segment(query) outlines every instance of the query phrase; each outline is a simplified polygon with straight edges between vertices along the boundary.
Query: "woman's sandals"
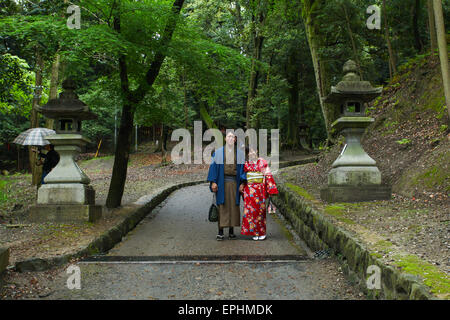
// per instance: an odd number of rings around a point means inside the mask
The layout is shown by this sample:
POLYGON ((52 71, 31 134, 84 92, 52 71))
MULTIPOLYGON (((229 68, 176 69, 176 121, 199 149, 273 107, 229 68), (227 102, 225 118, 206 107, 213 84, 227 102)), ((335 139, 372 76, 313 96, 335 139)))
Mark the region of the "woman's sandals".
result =
POLYGON ((266 235, 262 236, 257 236, 253 237, 253 240, 256 241, 261 240, 265 240, 266 239, 266 235))

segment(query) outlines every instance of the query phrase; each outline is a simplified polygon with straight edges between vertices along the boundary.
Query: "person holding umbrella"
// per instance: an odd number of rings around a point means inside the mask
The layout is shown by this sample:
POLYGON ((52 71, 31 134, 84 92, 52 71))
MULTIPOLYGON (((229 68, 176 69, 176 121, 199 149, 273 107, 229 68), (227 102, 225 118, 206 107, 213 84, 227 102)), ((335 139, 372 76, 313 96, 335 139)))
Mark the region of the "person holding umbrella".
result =
POLYGON ((44 179, 58 163, 60 159, 60 157, 58 153, 54 150, 54 145, 50 144, 49 144, 44 147, 47 152, 46 154, 42 153, 40 149, 38 155, 39 159, 38 161, 38 165, 43 165, 43 171, 41 180, 41 184, 45 184, 44 179))
POLYGON ((36 146, 40 147, 44 146, 48 152, 47 154, 44 154, 39 151, 39 157, 40 155, 39 163, 44 165, 43 169, 43 173, 41 179, 41 184, 43 184, 45 176, 54 168, 59 161, 59 154, 55 151, 53 146, 50 146, 50 142, 44 138, 47 136, 55 134, 55 131, 50 129, 44 128, 31 128, 22 133, 14 139, 13 143, 25 146, 34 146, 30 149, 34 152, 38 152, 36 146))

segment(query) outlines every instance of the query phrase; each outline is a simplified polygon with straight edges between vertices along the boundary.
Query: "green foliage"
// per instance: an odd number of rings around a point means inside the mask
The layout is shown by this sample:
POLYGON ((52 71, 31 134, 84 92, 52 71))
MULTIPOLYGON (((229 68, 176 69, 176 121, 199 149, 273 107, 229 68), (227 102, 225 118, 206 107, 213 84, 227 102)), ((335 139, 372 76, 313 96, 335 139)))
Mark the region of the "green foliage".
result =
POLYGON ((30 57, 30 61, 35 61, 37 51, 44 58, 49 58, 54 56, 58 49, 66 43, 73 31, 69 30, 66 25, 65 20, 59 17, 50 15, 42 15, 30 16, 17 15, 6 17, 0 19, 0 32, 6 41, 14 45, 21 53, 21 58, 30 57))
POLYGON ((7 114, 14 113, 18 115, 27 116, 31 110, 32 89, 31 87, 34 79, 33 74, 30 72, 28 64, 24 60, 10 54, 0 55, 0 113, 7 114))
POLYGON ((114 129, 115 113, 120 115, 121 98, 118 94, 119 90, 117 83, 114 79, 100 78, 89 88, 87 92, 79 96, 80 100, 87 104, 90 108, 98 117, 96 120, 83 121, 83 133, 96 144, 102 139, 113 143, 114 135, 114 129))
POLYGON ((7 200, 7 196, 6 191, 7 181, 3 180, 0 180, 0 204, 6 201, 7 200))
MULTIPOLYGON (((87 121, 84 125, 84 132, 95 141, 112 137, 114 125, 114 110, 122 108, 124 98, 121 94, 118 60, 122 56, 126 57, 129 87, 131 91, 143 85, 145 75, 154 59, 156 51, 167 55, 156 82, 141 103, 135 105, 135 123, 148 126, 162 123, 173 128, 192 124, 192 120, 206 119, 216 126, 235 128, 244 126, 248 98, 251 61, 255 49, 254 36, 263 37, 262 56, 256 63, 258 73, 256 97, 250 102, 253 109, 252 120, 259 128, 280 128, 282 144, 296 134, 295 127, 301 120, 310 126, 310 137, 317 147, 327 137, 317 89, 308 36, 314 36, 320 45, 318 54, 325 63, 327 89, 342 78, 342 64, 350 58, 359 62, 364 78, 377 85, 386 81, 388 74, 386 45, 383 33, 370 30, 366 27, 368 1, 356 0, 254 0, 250 1, 186 0, 170 45, 161 42, 161 36, 171 16, 170 9, 174 0, 114 1, 110 0, 84 1, 72 1, 81 5, 82 25, 81 30, 69 30, 66 25, 66 4, 58 0, 26 1, 19 4, 10 0, 4 0, 0 6, 0 51, 3 55, 0 62, 0 111, 9 117, 0 128, 1 140, 8 141, 27 120, 31 104, 31 89, 37 53, 45 60, 44 80, 45 86, 43 104, 48 90, 48 81, 51 62, 57 52, 62 60, 61 78, 72 77, 78 84, 80 97, 99 115, 99 121, 87 121), (293 103, 292 89, 298 87, 298 104, 293 103), (114 27, 114 18, 120 16, 120 33, 114 27), (313 27, 307 35, 305 24, 313 27)), ((411 4, 405 1, 387 1, 387 12, 392 40, 400 70, 406 72, 429 58, 427 52, 417 52, 411 17, 411 4)), ((419 35, 424 45, 428 42, 426 7, 422 1, 418 16, 419 35)), ((444 104, 441 96, 437 101, 431 101, 429 108, 438 111, 441 116, 444 104)), ((449 4, 444 2, 444 15, 449 16, 449 4)), ((392 129, 396 122, 386 125, 392 129)))
POLYGON ((29 65, 21 58, 8 54, 4 54, 0 56, 0 141, 11 143, 14 138, 21 132, 29 128, 29 121, 26 120, 31 111, 32 91, 32 85, 34 81, 34 75, 29 69, 29 65))

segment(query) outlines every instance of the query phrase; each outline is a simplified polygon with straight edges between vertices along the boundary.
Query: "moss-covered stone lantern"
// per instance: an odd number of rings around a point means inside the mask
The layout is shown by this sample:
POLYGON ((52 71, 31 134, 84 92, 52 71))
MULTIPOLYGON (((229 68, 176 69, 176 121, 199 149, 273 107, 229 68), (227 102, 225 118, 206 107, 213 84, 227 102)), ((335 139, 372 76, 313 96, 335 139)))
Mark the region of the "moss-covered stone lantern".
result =
POLYGON ((66 79, 63 83, 63 91, 57 99, 51 99, 46 105, 39 107, 38 111, 47 117, 54 120, 56 134, 45 137, 49 142, 55 146, 55 150, 60 156, 60 161, 45 178, 44 183, 38 190, 37 205, 31 208, 30 214, 32 221, 48 221, 65 222, 88 221, 93 222, 99 219, 102 213, 102 207, 95 205, 95 190, 90 185, 90 180, 74 160, 89 140, 81 135, 82 120, 97 119, 96 115, 89 110, 88 106, 78 99, 73 81, 66 79))
POLYGON ((382 184, 381 174, 375 162, 364 150, 361 145, 361 139, 367 127, 375 120, 366 116, 365 104, 379 96, 382 92, 382 88, 373 87, 368 81, 361 81, 355 61, 350 60, 344 64, 343 70, 345 75, 336 87, 331 87, 331 92, 324 101, 335 105, 339 108, 341 116, 332 124, 332 128, 345 137, 345 145, 340 155, 333 164, 328 176, 328 186, 321 190, 321 199, 330 202, 353 202, 390 199, 391 195, 391 187, 382 184))
POLYGON ((304 122, 300 122, 299 125, 299 140, 301 147, 305 150, 309 152, 311 152, 311 150, 309 140, 309 134, 310 128, 308 124, 304 122))

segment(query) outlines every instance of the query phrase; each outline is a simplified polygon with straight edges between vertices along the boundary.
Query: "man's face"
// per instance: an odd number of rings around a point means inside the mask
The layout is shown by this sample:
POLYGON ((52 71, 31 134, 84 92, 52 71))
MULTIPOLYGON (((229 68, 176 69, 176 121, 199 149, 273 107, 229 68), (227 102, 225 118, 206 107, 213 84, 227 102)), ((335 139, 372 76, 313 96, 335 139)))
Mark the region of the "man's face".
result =
POLYGON ((226 137, 226 141, 227 145, 231 147, 232 146, 234 145, 235 140, 235 136, 232 132, 228 133, 226 137))
POLYGON ((45 148, 46 151, 50 151, 51 150, 50 145, 46 145, 45 148))

